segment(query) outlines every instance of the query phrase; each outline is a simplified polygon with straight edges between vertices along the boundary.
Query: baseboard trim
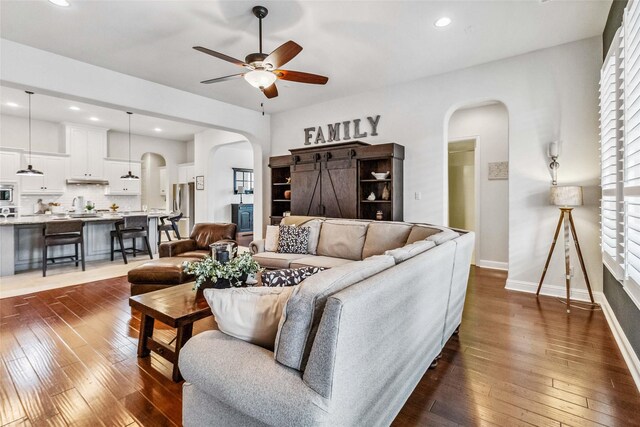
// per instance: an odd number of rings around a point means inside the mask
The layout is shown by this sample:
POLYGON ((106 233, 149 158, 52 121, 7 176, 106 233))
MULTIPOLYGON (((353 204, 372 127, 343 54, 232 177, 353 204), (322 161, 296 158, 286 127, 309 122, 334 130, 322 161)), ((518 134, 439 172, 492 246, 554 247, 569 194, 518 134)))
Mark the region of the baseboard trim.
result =
MULTIPOLYGON (((505 288, 510 290, 536 294, 538 283, 509 279, 507 279, 505 288)), ((562 286, 546 284, 543 283, 540 294, 542 295, 549 296, 566 298, 566 288, 562 286)), ((589 292, 585 289, 579 289, 571 288, 571 299, 590 302, 589 292)), ((594 293, 594 298, 597 303, 598 297, 597 293, 594 293)))
MULTIPOLYGON (((601 307, 610 329, 628 367, 638 389, 640 392, 640 360, 633 349, 607 300, 603 292, 594 292, 594 299, 601 307)), ((505 288, 509 290, 535 294, 537 290, 538 284, 531 282, 508 279, 505 288)), ((562 286, 543 284, 541 291, 541 295, 566 298, 566 289, 562 286)), ((571 299, 590 302, 588 291, 581 289, 571 289, 571 299)))
POLYGON ((618 346, 629 369, 639 391, 640 391, 640 360, 629 342, 610 305, 605 295, 601 293, 599 300, 604 314, 618 346))
POLYGON ((501 270, 508 271, 508 263, 506 262, 501 262, 486 260, 479 260, 476 262, 476 266, 482 268, 501 270))

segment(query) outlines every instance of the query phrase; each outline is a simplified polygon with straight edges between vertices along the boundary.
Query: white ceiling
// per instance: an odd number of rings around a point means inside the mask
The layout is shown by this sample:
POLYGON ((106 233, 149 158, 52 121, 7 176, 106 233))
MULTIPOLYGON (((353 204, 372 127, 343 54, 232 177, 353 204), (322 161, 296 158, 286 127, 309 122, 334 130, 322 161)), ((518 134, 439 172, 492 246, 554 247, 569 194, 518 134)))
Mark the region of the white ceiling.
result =
POLYGON ((186 1, 104 1, 69 0, 71 7, 61 8, 44 1, 2 0, 0 4, 1 24, 0 34, 4 38, 148 80, 256 110, 264 101, 266 112, 278 112, 416 79, 602 34, 611 0, 582 1, 540 0, 476 1, 284 1, 280 0, 186 1), (193 50, 192 46, 201 45, 243 60, 247 54, 258 50, 258 23, 250 9, 258 3, 269 7, 269 14, 264 21, 264 50, 268 53, 291 38, 305 49, 283 68, 326 75, 331 79, 325 87, 283 82, 278 83, 280 96, 269 101, 242 79, 209 85, 199 84, 201 80, 242 72, 241 68, 193 50), (454 22, 446 29, 436 29, 433 24, 442 15, 450 16, 454 22))
MULTIPOLYGON (((128 118, 126 112, 122 111, 35 93, 32 97, 32 118, 38 120, 44 120, 57 123, 68 122, 97 126, 120 132, 128 132, 128 118), (80 110, 70 110, 71 105, 80 110), (98 121, 91 121, 92 117, 99 119, 98 121)), ((202 131, 207 128, 138 114, 133 114, 131 121, 131 129, 133 134, 150 136, 159 138, 183 141, 189 141, 194 139, 194 134, 202 131), (155 131, 154 128, 160 128, 161 132, 155 131)), ((28 95, 22 90, 1 86, 0 91, 0 113, 20 117, 28 117, 28 95), (8 105, 12 103, 18 106, 8 105)))

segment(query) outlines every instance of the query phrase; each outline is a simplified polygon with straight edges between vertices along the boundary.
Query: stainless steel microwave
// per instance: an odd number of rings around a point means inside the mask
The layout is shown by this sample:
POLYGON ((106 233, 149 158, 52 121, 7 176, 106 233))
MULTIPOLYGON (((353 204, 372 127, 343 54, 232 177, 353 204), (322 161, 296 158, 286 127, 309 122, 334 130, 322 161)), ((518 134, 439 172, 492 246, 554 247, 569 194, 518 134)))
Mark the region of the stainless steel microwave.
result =
POLYGON ((0 184, 0 206, 14 205, 14 189, 13 185, 0 184))

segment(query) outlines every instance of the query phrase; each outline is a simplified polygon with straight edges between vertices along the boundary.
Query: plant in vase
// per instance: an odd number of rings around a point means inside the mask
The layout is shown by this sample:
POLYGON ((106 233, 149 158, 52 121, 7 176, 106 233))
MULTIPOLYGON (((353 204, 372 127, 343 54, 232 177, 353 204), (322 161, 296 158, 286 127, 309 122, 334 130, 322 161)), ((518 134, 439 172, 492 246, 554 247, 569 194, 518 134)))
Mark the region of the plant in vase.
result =
POLYGON ((209 287, 221 288, 236 287, 243 287, 248 276, 254 274, 258 273, 261 269, 260 265, 253 259, 250 253, 245 252, 225 263, 221 263, 209 256, 199 261, 185 262, 183 266, 185 273, 195 276, 194 290, 203 289, 209 287))

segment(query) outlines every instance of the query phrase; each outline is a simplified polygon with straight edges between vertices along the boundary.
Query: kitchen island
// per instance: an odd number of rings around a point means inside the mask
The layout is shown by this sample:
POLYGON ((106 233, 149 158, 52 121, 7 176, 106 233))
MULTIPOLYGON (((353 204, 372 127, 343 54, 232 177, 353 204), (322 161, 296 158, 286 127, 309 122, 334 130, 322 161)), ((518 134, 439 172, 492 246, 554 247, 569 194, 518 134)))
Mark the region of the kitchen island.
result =
MULTIPOLYGON (((86 261, 104 260, 110 258, 110 233, 114 229, 114 223, 126 216, 122 214, 103 213, 92 216, 84 216, 77 218, 46 215, 20 216, 16 218, 0 219, 0 276, 9 276, 19 272, 42 267, 42 237, 44 224, 49 221, 58 221, 64 219, 76 219, 84 222, 85 256, 86 261)), ((146 213, 149 217, 149 240, 152 251, 157 254, 158 239, 157 226, 159 217, 168 214, 164 212, 146 213)), ((54 257, 70 255, 74 253, 74 246, 50 247, 50 255, 54 257)), ((123 262, 120 254, 116 253, 114 262, 123 262)), ((139 238, 136 246, 142 249, 144 245, 139 238)), ((131 240, 126 240, 125 247, 131 247, 131 240)), ((130 215, 140 215, 145 213, 140 212, 131 212, 130 215)), ((115 242, 115 248, 119 248, 118 242, 115 242)), ((145 253, 139 256, 148 257, 145 253)))

